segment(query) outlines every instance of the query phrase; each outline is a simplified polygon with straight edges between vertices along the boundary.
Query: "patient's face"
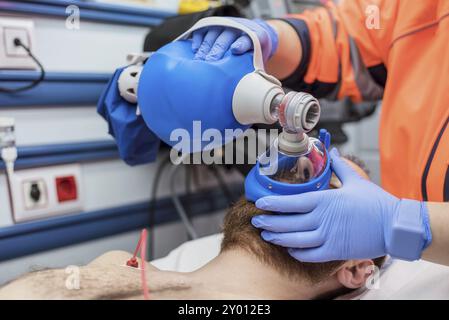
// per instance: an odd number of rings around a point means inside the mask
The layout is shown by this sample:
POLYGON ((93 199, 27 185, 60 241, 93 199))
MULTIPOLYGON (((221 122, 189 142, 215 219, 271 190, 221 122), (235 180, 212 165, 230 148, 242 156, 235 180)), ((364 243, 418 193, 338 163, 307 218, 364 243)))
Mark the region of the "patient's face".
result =
MULTIPOLYGON (((285 169, 281 170, 276 175, 276 180, 282 182, 292 184, 297 184, 306 183, 313 179, 315 175, 315 170, 311 160, 306 157, 300 157, 296 162, 296 164, 291 168, 287 170, 285 169)), ((355 157, 351 156, 350 155, 349 159, 343 158, 348 165, 358 174, 363 178, 369 180, 367 169, 364 169, 364 165, 362 161, 355 157)), ((332 177, 330 183, 330 188, 340 188, 342 185, 340 181, 336 175, 332 173, 332 177)))

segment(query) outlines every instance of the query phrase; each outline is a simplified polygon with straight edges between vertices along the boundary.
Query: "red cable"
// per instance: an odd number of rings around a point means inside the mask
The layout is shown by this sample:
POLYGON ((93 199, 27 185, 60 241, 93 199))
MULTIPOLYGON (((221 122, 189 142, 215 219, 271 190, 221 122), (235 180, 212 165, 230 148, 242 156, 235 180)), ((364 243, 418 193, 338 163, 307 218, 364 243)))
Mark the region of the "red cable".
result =
POLYGON ((145 264, 146 259, 147 237, 147 230, 143 229, 139 240, 133 255, 133 257, 126 262, 126 265, 131 267, 138 268, 139 264, 137 260, 137 255, 140 248, 141 264, 142 262, 141 272, 141 276, 142 288, 145 301, 149 299, 149 292, 146 279, 145 264))
POLYGON ((147 231, 145 228, 143 231, 142 229, 141 240, 141 254, 140 252, 142 264, 141 273, 142 288, 144 297, 145 300, 149 300, 149 292, 147 284, 145 266, 146 257, 147 237, 147 231))
POLYGON ((134 252, 133 257, 126 262, 126 265, 131 267, 138 268, 139 264, 137 260, 137 254, 139 249, 140 249, 142 241, 142 236, 141 236, 136 247, 134 252))
POLYGON ((133 257, 136 258, 137 255, 141 245, 142 241, 142 235, 139 239, 138 243, 135 249, 133 257))

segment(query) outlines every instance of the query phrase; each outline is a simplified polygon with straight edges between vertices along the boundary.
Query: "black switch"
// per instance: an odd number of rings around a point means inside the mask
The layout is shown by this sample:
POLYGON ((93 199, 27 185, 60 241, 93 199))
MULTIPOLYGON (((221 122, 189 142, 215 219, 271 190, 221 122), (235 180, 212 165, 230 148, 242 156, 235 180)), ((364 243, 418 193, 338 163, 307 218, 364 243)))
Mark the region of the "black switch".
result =
POLYGON ((30 195, 31 199, 35 202, 38 202, 40 200, 41 196, 41 191, 39 187, 38 183, 32 183, 30 191, 30 195))

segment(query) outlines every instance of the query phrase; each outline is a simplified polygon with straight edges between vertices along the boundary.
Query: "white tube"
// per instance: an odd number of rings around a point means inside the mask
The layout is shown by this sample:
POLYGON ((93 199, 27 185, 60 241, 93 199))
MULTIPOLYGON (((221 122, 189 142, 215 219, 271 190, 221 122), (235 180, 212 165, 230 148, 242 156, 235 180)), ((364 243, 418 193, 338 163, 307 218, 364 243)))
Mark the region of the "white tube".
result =
POLYGON ((6 169, 6 172, 11 178, 14 172, 14 164, 17 158, 17 148, 15 147, 6 147, 1 150, 1 156, 3 161, 4 161, 6 169))
POLYGON ((284 91, 281 87, 281 83, 276 79, 260 71, 256 72, 250 73, 241 79, 236 88, 233 97, 232 107, 234 116, 238 122, 245 125, 254 124, 274 124, 278 119, 271 113, 271 105, 275 97, 280 94, 284 95, 284 91))

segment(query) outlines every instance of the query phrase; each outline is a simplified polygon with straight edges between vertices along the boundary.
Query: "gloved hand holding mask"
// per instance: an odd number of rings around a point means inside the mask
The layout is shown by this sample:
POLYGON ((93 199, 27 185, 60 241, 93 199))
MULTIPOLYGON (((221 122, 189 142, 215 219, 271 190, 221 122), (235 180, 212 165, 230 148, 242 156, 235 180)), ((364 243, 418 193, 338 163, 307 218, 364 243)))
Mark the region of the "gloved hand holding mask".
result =
POLYGON ((397 198, 371 182, 362 178, 346 163, 341 159, 336 149, 331 152, 332 168, 344 186, 339 189, 305 193, 296 195, 267 197, 259 199, 256 204, 259 209, 281 213, 277 215, 256 216, 252 222, 255 227, 263 229, 262 236, 266 241, 288 248, 291 255, 300 261, 311 262, 371 258, 379 257, 388 254, 408 260, 418 259, 424 249, 430 245, 432 238, 429 223, 428 210, 424 202, 397 198), (410 232, 403 227, 412 224, 416 236, 410 236, 410 232))

